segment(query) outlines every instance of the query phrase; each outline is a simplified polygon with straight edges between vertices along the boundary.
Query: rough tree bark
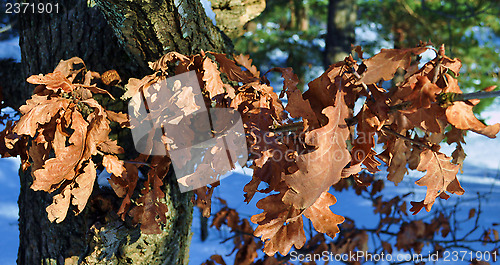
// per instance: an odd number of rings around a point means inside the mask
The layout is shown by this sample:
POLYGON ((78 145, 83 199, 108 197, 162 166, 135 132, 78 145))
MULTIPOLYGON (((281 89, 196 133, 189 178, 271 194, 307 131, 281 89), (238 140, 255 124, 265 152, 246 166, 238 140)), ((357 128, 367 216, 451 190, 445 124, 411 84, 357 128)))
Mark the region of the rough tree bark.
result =
MULTIPOLYGON (((100 72, 115 68, 126 81, 130 76, 140 77, 148 73, 147 62, 155 60, 168 51, 176 51, 186 54, 196 53, 202 49, 220 52, 232 52, 231 41, 207 19, 201 4, 197 0, 133 1, 104 0, 90 1, 96 5, 90 8, 85 0, 60 0, 59 13, 26 15, 20 17, 20 39, 23 73, 24 77, 35 74, 52 72, 60 60, 78 56, 84 60, 88 69, 100 72)), ((20 243, 17 264, 187 264, 188 260, 192 212, 191 193, 180 193, 172 169, 165 179, 164 189, 169 215, 165 230, 160 235, 146 235, 109 214, 102 213, 105 202, 121 203, 109 191, 96 187, 85 210, 77 217, 70 213, 61 224, 49 223, 45 209, 52 201, 52 196, 43 192, 35 192, 30 189, 32 179, 29 168, 25 173, 20 170, 21 190, 19 201, 19 215, 20 243)), ((19 89, 25 91, 34 87, 26 85, 19 89)), ((39 1, 30 0, 36 5, 39 1)), ((122 102, 118 106, 127 106, 122 102)), ((10 95, 5 95, 7 102, 10 95)))
POLYGON ((356 1, 348 0, 329 0, 327 29, 326 42, 324 61, 324 67, 327 68, 332 64, 336 62, 341 61, 347 56, 348 56, 351 50, 351 44, 353 44, 355 40, 355 25, 357 18, 357 6, 356 1))

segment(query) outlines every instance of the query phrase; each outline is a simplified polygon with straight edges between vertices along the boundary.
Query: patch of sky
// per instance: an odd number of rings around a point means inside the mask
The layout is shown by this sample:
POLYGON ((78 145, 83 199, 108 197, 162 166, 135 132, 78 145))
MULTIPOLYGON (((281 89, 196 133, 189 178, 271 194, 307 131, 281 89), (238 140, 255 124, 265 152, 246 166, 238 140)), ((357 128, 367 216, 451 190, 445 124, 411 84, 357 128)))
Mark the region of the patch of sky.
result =
POLYGON ((12 221, 17 221, 18 217, 18 206, 16 202, 0 202, 0 218, 3 218, 8 219, 12 221))
POLYGON ((0 41, 0 47, 2 47, 0 50, 0 59, 9 59, 7 58, 13 59, 17 62, 21 62, 21 52, 19 44, 19 37, 18 37, 7 40, 0 41))
POLYGON ((268 28, 275 29, 280 29, 280 25, 276 23, 272 22, 267 22, 265 26, 268 28))
POLYGON ((321 48, 324 49, 326 45, 325 42, 325 40, 321 38, 321 39, 319 38, 314 39, 312 41, 313 45, 321 48))
POLYGON ((103 170, 98 174, 97 179, 98 185, 102 187, 111 187, 111 186, 108 180, 111 176, 112 174, 108 172, 106 171, 108 170, 103 170))
POLYGON ((361 26, 355 28, 356 39, 360 41, 364 41, 371 42, 376 41, 379 37, 378 33, 376 32, 377 28, 375 23, 368 23, 370 24, 365 24, 361 26))
POLYGON ((379 24, 375 23, 371 23, 367 24, 363 24, 355 28, 355 32, 356 44, 364 48, 363 51, 366 54, 365 59, 379 52, 383 48, 393 48, 393 43, 389 40, 387 40, 380 36, 378 32, 383 27, 379 24), (368 50, 364 47, 368 47, 369 46, 373 46, 372 49, 368 50))
POLYGON ((465 36, 467 37, 474 36, 475 38, 478 42, 479 46, 483 46, 489 44, 491 44, 495 46, 500 46, 500 37, 495 34, 491 28, 482 26, 475 26, 468 30, 466 31, 465 36))
POLYGON ((216 15, 212 9, 211 6, 211 2, 208 0, 201 0, 201 3, 203 7, 205 10, 206 15, 212 20, 214 26, 215 24, 216 26, 216 15))
MULTIPOLYGON (((2 240, 0 240, 0 264, 12 265, 16 264, 17 251, 19 245, 18 214, 18 209, 17 200, 19 195, 20 187, 18 172, 20 164, 19 158, 1 158, 0 163, 0 233, 2 236, 2 240)), ((3 108, 1 112, 10 114, 12 109, 3 108)), ((0 130, 3 130, 5 126, 0 125, 0 130)))
POLYGON ((366 100, 366 97, 361 97, 357 99, 355 103, 354 109, 353 111, 354 115, 357 115, 360 111, 364 104, 366 100))
POLYGON ((308 88, 307 83, 313 80, 321 75, 324 71, 324 70, 323 66, 317 65, 312 65, 305 74, 305 80, 306 84, 304 89, 306 89, 308 88))
POLYGON ((420 60, 418 67, 420 68, 426 63, 430 61, 435 58, 436 54, 432 49, 427 49, 424 53, 420 54, 421 59, 420 60))
POLYGON ((301 45, 305 47, 310 47, 312 46, 310 42, 306 40, 301 39, 298 34, 294 34, 290 38, 289 37, 287 41, 292 44, 296 43, 301 45))
POLYGON ((268 59, 269 57, 270 61, 277 65, 284 64, 286 61, 288 57, 288 52, 284 51, 280 50, 282 49, 275 48, 267 53, 268 59))

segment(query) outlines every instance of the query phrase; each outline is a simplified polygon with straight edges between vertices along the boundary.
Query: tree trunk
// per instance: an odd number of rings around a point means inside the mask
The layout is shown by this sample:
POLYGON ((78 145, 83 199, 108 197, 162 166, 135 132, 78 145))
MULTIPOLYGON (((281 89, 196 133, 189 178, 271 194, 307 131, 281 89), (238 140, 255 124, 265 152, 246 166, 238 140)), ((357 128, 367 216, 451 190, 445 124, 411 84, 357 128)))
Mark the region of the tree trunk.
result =
MULTIPOLYGON (((307 32, 309 28, 309 3, 305 2, 301 0, 291 0, 288 5, 290 8, 290 19, 288 27, 288 30, 294 31, 298 33, 301 32, 307 32)), ((300 90, 304 90, 305 84, 305 75, 307 71, 307 67, 308 63, 307 53, 305 53, 299 48, 288 49, 288 57, 286 63, 287 67, 291 67, 294 71, 298 78, 299 82, 297 86, 300 90)))
POLYGON ((353 44, 355 40, 355 25, 357 18, 357 6, 356 1, 348 0, 329 0, 327 29, 326 42, 324 61, 324 67, 327 68, 332 64, 336 62, 341 61, 347 56, 348 56, 351 50, 351 44, 353 44))
MULTIPOLYGON (((176 51, 187 54, 196 53, 202 49, 223 52, 231 52, 232 47, 229 39, 214 26, 206 16, 200 3, 195 0, 174 1, 95 1, 96 7, 88 7, 85 0, 59 1, 59 13, 25 15, 20 17, 20 40, 24 78, 34 74, 52 72, 60 60, 78 56, 84 60, 88 69, 100 72, 115 68, 125 82, 131 75, 139 78, 148 73, 147 62, 155 60, 168 51, 176 51)), ((136 227, 132 227, 119 220, 116 215, 101 212, 107 203, 120 204, 119 199, 110 191, 96 186, 85 210, 77 216, 70 213, 62 223, 49 223, 45 209, 52 201, 52 196, 44 192, 36 192, 30 189, 32 178, 29 169, 23 173, 20 169, 21 189, 19 200, 19 215, 20 243, 17 264, 188 264, 190 229, 192 217, 191 192, 181 194, 171 169, 164 179, 165 200, 168 207, 168 221, 163 232, 157 235, 145 235, 136 227)), ((27 84, 19 89, 26 91, 33 88, 27 84)), ((125 102, 114 102, 119 107, 126 108, 125 102)), ((39 1, 29 1, 37 6, 39 1)))

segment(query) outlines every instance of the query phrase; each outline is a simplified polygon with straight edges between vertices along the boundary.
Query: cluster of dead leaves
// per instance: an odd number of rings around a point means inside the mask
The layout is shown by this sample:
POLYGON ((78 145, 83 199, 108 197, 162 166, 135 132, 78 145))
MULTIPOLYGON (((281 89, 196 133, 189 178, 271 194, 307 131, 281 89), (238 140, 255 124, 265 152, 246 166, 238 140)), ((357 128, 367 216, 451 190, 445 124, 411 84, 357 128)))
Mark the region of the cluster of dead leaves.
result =
MULTIPOLYGON (((421 202, 412 202, 414 215, 424 207, 429 211, 437 197, 445 199, 449 197, 448 193, 464 194, 456 176, 465 155, 462 148, 464 130, 471 130, 494 139, 500 128, 500 124, 486 126, 473 115, 472 107, 477 101, 458 102, 450 106, 441 106, 436 98, 437 94, 450 92, 461 93, 456 80, 451 74, 458 76, 461 64, 459 60, 448 58, 441 49, 432 60, 419 69, 415 56, 425 51, 425 47, 385 50, 359 64, 349 56, 345 61, 334 64, 322 75, 308 84, 309 88, 304 94, 297 89, 298 79, 290 69, 271 69, 281 72, 284 79, 282 96, 286 93, 288 101, 284 114, 278 114, 273 122, 285 127, 292 119, 302 119, 304 129, 294 132, 278 133, 267 131, 265 126, 272 125, 270 121, 262 120, 268 114, 280 109, 273 104, 272 96, 268 97, 267 104, 261 104, 260 109, 246 108, 240 110, 250 134, 249 143, 253 157, 254 178, 245 188, 247 202, 251 199, 261 182, 267 182, 267 187, 259 192, 272 193, 256 204, 263 212, 252 217, 252 221, 258 224, 255 235, 260 236, 265 243, 264 252, 271 256, 278 251, 285 256, 292 247, 301 248, 306 241, 302 217, 310 219, 315 229, 333 238, 339 231, 337 225, 343 222, 344 218, 331 212, 330 208, 337 200, 328 190, 341 179, 358 174, 363 168, 372 173, 378 172, 381 163, 386 163, 389 172, 388 179, 398 184, 409 169, 416 169, 427 174, 415 183, 427 187, 426 197, 421 202), (399 67, 406 71, 404 81, 387 91, 381 87, 381 82, 392 79, 399 67), (446 137, 448 144, 457 143, 457 149, 450 158, 439 151, 439 145, 446 137), (367 98, 361 111, 354 116, 349 110, 360 97, 367 98), (384 151, 378 155, 375 151, 375 134, 385 146, 384 151), (419 137, 417 131, 425 134, 419 137), (353 145, 348 148, 346 141, 353 145)), ((362 180, 357 179, 358 184, 363 185, 362 180)))
MULTIPOLYGON (((7 149, 14 150, 16 154, 20 154, 23 161, 23 169, 31 168, 33 178, 32 189, 50 192, 56 192, 52 204, 47 207, 48 217, 51 221, 60 222, 64 220, 71 204, 76 214, 80 213, 84 208, 93 189, 96 178, 96 165, 92 157, 99 153, 116 159, 116 155, 124 151, 116 142, 108 137, 111 130, 109 126, 111 121, 123 122, 127 120, 126 115, 106 110, 91 96, 95 93, 105 94, 112 97, 107 91, 97 87, 97 81, 101 78, 98 73, 87 70, 83 61, 76 57, 65 61, 61 61, 53 72, 46 75, 35 75, 28 78, 28 82, 37 85, 31 98, 20 108, 21 118, 11 126, 7 126, 4 137, 7 149)), ((1 153, 4 157, 10 150, 1 153)))
MULTIPOLYGON (((263 212, 250 218, 258 226, 254 231, 250 225, 239 221, 229 209, 217 215, 213 225, 219 226, 224 221, 232 228, 261 237, 266 255, 273 255, 277 252, 286 255, 292 247, 302 248, 306 241, 303 225, 304 217, 309 219, 317 231, 334 238, 345 218, 330 211, 337 199, 330 192, 331 187, 351 175, 361 187, 368 185, 359 173, 364 169, 375 174, 383 162, 387 165, 388 179, 398 185, 410 168, 427 173, 415 184, 427 187, 427 194, 421 202, 412 202, 414 215, 424 207, 428 212, 437 198, 449 198, 448 193, 464 194, 456 176, 465 155, 462 147, 464 131, 469 130, 494 138, 500 129, 500 124, 486 126, 473 115, 472 108, 477 100, 456 102, 450 106, 440 105, 435 96, 446 92, 462 93, 454 76, 458 76, 461 64, 459 60, 448 58, 441 48, 435 58, 420 68, 415 57, 429 48, 418 48, 384 50, 368 59, 357 62, 351 57, 332 65, 319 77, 309 83, 307 91, 303 93, 297 88, 298 78, 290 68, 275 68, 270 70, 280 72, 284 80, 282 93, 277 96, 265 75, 261 75, 248 56, 239 55, 229 60, 224 54, 204 53, 187 56, 172 51, 150 65, 155 72, 140 79, 131 78, 126 86, 127 90, 122 98, 132 98, 139 93, 147 97, 156 97, 153 85, 173 74, 195 71, 206 102, 181 101, 181 97, 168 96, 164 101, 175 102, 179 113, 189 113, 204 104, 206 108, 231 108, 241 113, 254 174, 251 181, 244 187, 245 201, 249 202, 257 192, 269 194, 256 203, 263 212), (381 87, 381 81, 392 80, 399 67, 405 71, 404 80, 387 91, 381 87), (439 145, 445 138, 448 144, 456 143, 457 147, 451 158, 439 151, 439 145), (301 119, 301 127, 282 132, 272 129, 288 126, 301 119), (354 102, 365 97, 365 102, 359 113, 353 114, 354 102), (385 150, 379 154, 375 152, 375 135, 385 150), (285 108, 280 101, 286 94, 288 102, 285 108), (266 183, 265 188, 259 189, 261 182, 266 183)), ((2 150, 13 150, 21 145, 25 147, 24 161, 30 161, 34 178, 32 189, 58 193, 47 210, 51 220, 63 221, 70 204, 75 205, 77 214, 83 209, 94 184, 96 173, 94 155, 101 155, 103 165, 112 175, 109 181, 118 196, 124 199, 118 213, 124 218, 128 214, 148 233, 157 233, 165 221, 167 208, 163 201, 164 194, 161 187, 170 167, 170 157, 141 155, 130 163, 124 163, 115 155, 121 152, 116 143, 108 138, 110 120, 126 124, 126 115, 107 111, 92 98, 92 93, 107 93, 95 85, 93 79, 100 79, 97 73, 72 68, 82 60, 74 58, 60 64, 51 75, 29 77, 28 81, 38 85, 33 96, 21 110, 22 118, 2 133, 6 140, 2 150), (147 180, 133 208, 132 200, 137 184, 139 167, 148 164, 147 180)), ((215 181, 227 170, 215 162, 218 155, 226 155, 222 148, 196 164, 215 181)), ((205 216, 209 216, 212 191, 215 185, 195 191, 198 206, 202 207, 205 216)), ((246 261, 255 259, 256 242, 244 236, 236 243, 246 261)), ((414 232, 415 223, 404 228, 414 232)), ((164 138, 160 148, 169 148, 164 138)))

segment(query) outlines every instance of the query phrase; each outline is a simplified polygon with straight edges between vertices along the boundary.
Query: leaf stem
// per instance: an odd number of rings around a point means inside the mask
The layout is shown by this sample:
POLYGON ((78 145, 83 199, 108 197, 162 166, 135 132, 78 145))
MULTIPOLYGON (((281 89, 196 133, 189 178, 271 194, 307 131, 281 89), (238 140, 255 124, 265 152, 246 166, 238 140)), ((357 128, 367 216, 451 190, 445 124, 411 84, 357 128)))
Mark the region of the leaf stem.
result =
POLYGON ((135 161, 127 160, 123 160, 124 163, 134 164, 143 165, 150 167, 152 167, 151 164, 145 162, 135 161))
POLYGON ((395 136, 419 146, 424 148, 432 150, 432 147, 428 145, 415 140, 406 136, 400 134, 394 131, 388 127, 387 126, 383 126, 382 129, 384 131, 395 136))

